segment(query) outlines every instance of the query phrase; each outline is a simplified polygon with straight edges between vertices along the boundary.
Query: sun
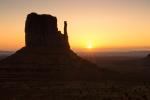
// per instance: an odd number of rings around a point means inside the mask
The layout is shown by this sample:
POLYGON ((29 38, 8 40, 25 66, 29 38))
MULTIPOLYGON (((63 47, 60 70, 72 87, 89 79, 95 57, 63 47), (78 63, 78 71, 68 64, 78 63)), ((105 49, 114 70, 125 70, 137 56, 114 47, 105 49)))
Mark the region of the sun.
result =
POLYGON ((92 49, 93 47, 91 43, 90 42, 87 46, 88 49, 92 49))

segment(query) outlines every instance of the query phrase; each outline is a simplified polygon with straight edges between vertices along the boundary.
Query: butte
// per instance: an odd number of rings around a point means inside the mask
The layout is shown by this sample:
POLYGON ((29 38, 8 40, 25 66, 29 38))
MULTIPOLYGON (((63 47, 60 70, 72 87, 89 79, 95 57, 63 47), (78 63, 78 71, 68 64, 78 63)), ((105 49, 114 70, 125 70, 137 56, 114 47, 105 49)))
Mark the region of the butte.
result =
POLYGON ((67 22, 65 20, 64 23, 64 31, 63 35, 59 30, 58 32, 57 22, 57 18, 53 16, 45 14, 40 15, 36 13, 32 13, 27 16, 27 17, 25 25, 25 46, 10 56, 0 62, 0 72, 6 74, 4 75, 0 75, 1 79, 22 80, 40 80, 61 81, 66 81, 95 80, 103 79, 101 78, 107 74, 104 74, 105 70, 88 61, 83 59, 71 50, 68 40, 67 26, 67 22))

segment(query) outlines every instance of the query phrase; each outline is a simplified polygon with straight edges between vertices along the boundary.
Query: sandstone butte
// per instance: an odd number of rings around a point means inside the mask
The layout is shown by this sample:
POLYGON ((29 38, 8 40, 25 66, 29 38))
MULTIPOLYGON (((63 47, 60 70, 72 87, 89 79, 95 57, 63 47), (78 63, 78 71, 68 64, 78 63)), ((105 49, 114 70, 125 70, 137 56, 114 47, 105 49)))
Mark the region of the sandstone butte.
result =
POLYGON ((75 53, 71 50, 68 40, 67 25, 67 21, 64 21, 64 33, 58 30, 57 23, 57 18, 53 16, 45 14, 30 13, 27 17, 25 25, 25 46, 10 56, 0 62, 0 71, 5 75, 0 75, 0 80, 6 79, 17 80, 44 80, 57 81, 84 80, 100 80, 110 74, 111 74, 111 72, 101 68, 94 64, 80 57, 75 53))

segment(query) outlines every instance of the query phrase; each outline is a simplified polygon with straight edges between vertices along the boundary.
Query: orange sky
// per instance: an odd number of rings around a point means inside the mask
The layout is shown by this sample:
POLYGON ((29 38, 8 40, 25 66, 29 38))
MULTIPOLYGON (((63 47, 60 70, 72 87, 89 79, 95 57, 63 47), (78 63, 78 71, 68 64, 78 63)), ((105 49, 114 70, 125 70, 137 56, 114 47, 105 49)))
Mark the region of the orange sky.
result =
POLYGON ((74 49, 82 50, 90 45, 97 50, 120 50, 143 49, 150 49, 150 0, 43 0, 14 0, 1 0, 0 3, 0 50, 16 50, 24 46, 24 25, 27 14, 31 12, 45 13, 50 14, 57 16, 58 20, 58 27, 63 33, 63 21, 66 20, 68 21, 68 29, 70 45, 74 49))

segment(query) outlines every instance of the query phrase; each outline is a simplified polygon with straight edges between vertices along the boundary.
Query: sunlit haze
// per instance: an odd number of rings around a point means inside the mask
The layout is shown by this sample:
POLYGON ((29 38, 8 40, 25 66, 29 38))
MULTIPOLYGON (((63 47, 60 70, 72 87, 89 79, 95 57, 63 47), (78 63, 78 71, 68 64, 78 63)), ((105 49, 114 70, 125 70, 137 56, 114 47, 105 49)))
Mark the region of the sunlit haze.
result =
POLYGON ((145 49, 150 49, 150 0, 0 0, 0 50, 17 50, 25 45, 24 40, 24 35, 25 37, 24 30, 26 15, 32 12, 36 12, 40 14, 44 13, 53 15, 57 17, 58 21, 58 27, 63 33, 63 21, 68 20, 68 29, 69 41, 72 49, 77 50, 81 50, 90 49, 102 51, 105 50, 129 50, 136 49, 140 50, 145 49))

